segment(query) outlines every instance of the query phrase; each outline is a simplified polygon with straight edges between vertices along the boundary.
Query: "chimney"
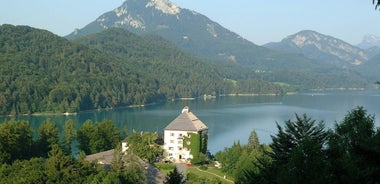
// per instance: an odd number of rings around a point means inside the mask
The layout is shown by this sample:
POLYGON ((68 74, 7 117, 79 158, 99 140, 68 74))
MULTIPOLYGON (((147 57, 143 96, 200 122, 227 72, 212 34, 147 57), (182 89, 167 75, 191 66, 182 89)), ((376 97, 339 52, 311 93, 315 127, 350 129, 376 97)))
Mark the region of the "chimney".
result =
POLYGON ((190 107, 186 106, 182 109, 182 113, 187 112, 189 112, 189 108, 190 107))

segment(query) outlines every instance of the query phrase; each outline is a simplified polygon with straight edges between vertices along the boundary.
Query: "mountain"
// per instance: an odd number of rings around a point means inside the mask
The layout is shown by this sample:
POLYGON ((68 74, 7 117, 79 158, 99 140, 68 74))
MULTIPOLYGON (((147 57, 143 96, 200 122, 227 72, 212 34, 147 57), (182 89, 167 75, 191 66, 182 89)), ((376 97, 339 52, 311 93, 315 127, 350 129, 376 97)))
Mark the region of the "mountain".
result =
POLYGON ((365 50, 365 52, 369 59, 371 59, 376 56, 380 54, 380 46, 374 46, 372 47, 371 47, 365 50))
POLYGON ((226 65, 236 65, 257 70, 265 71, 292 70, 295 68, 308 70, 315 66, 311 60, 296 54, 287 54, 281 53, 256 45, 223 27, 205 16, 194 11, 183 9, 179 7, 167 0, 126 0, 121 6, 113 10, 102 15, 94 21, 82 28, 75 31, 65 38, 72 39, 98 32, 113 27, 123 28, 139 34, 148 34, 159 35, 173 43, 184 50, 197 56, 216 63, 226 65))
POLYGON ((378 54, 372 57, 372 58, 362 65, 358 66, 356 70, 363 76, 364 76, 372 83, 374 83, 376 81, 380 81, 380 71, 379 73, 380 65, 380 54, 378 54))
POLYGON ((13 115, 20 114, 30 114, 38 112, 76 112, 85 110, 148 103, 155 99, 160 98, 160 94, 150 92, 157 91, 158 85, 154 80, 151 80, 143 75, 138 75, 133 69, 127 68, 117 61, 119 59, 111 55, 106 55, 96 50, 90 49, 85 46, 73 43, 64 38, 58 36, 46 31, 24 26, 2 25, 0 28, 0 61, 1 65, 0 70, 0 115, 9 114, 13 115))
POLYGON ((114 28, 108 29, 102 32, 71 41, 53 34, 47 31, 24 26, 0 25, 0 115, 7 115, 30 114, 42 112, 54 113, 73 112, 103 108, 108 108, 155 103, 175 98, 188 97, 198 97, 205 94, 213 95, 235 93, 280 93, 282 89, 278 86, 261 80, 238 81, 225 78, 216 66, 202 60, 184 52, 171 43, 161 37, 149 35, 141 37, 126 30, 114 28))
POLYGON ((365 50, 370 48, 373 47, 380 47, 380 37, 375 35, 369 34, 368 34, 364 36, 362 42, 357 45, 357 47, 361 48, 365 50))
POLYGON ((306 30, 289 36, 285 38, 280 42, 274 43, 269 43, 264 45, 265 47, 276 50, 291 53, 296 53, 301 54, 308 58, 316 60, 325 64, 333 64, 340 67, 343 67, 359 65, 367 61, 368 57, 364 51, 341 40, 330 36, 324 35, 314 31, 306 30))

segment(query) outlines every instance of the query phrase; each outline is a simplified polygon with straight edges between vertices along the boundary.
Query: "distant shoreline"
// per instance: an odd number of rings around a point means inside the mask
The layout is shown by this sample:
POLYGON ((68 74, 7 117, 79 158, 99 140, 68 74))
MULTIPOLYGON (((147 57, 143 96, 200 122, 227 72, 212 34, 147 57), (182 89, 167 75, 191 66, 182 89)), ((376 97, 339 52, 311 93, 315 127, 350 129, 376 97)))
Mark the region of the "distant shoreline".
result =
MULTIPOLYGON (((141 107, 150 106, 158 104, 159 103, 148 103, 150 104, 135 105, 123 106, 112 108, 101 108, 97 109, 87 110, 76 112, 38 112, 30 114, 10 115, 0 115, 0 117, 4 117, 31 116, 75 116, 81 113, 96 111, 101 111, 114 109, 127 108, 136 108, 141 107)), ((261 94, 255 93, 238 93, 234 94, 223 94, 219 95, 219 97, 246 97, 265 96, 281 96, 281 94, 271 93, 265 93, 261 94)), ((308 91, 315 91, 319 92, 326 91, 335 91, 333 90, 342 91, 346 91, 364 90, 367 88, 328 88, 324 89, 311 89, 308 91)), ((169 99, 166 101, 176 101, 174 100, 186 101, 200 99, 205 99, 216 98, 217 96, 209 95, 202 95, 204 96, 194 97, 174 98, 170 100, 169 99)), ((286 93, 282 95, 293 95, 299 93, 297 92, 288 92, 286 93)))

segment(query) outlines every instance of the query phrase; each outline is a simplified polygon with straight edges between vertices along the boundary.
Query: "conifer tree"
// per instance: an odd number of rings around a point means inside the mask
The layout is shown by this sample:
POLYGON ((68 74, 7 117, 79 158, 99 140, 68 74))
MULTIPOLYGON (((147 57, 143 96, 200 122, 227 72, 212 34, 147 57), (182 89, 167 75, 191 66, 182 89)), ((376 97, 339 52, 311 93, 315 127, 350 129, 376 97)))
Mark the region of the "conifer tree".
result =
POLYGON ((184 178, 183 174, 178 171, 177 167, 173 167, 175 168, 166 175, 164 183, 167 184, 182 184, 186 183, 184 179, 184 178))

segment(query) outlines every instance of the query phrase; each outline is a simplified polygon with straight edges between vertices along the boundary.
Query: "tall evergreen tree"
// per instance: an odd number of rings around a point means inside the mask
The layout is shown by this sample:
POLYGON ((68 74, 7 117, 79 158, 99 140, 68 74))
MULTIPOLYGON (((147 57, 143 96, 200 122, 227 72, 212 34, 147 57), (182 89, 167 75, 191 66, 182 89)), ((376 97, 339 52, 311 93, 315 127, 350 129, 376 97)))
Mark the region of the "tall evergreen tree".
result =
POLYGON ((78 174, 74 169, 74 162, 71 156, 65 156, 63 152, 57 144, 51 146, 52 148, 50 152, 48 154, 49 157, 46 162, 45 167, 45 173, 47 180, 46 184, 47 183, 70 183, 75 180, 80 178, 77 174, 78 174))
POLYGON ((183 174, 178 171, 177 167, 173 167, 175 168, 167 174, 165 178, 164 184, 183 184, 187 182, 184 179, 184 178, 183 174))
POLYGON ((296 121, 286 120, 284 128, 277 124, 278 129, 278 133, 271 138, 273 142, 270 146, 273 151, 268 153, 273 162, 264 161, 262 160, 259 166, 260 170, 258 173, 250 172, 246 172, 246 178, 249 183, 306 183, 325 183, 330 181, 330 176, 327 169, 327 155, 324 146, 328 137, 327 133, 324 129, 324 125, 321 121, 316 126, 315 121, 305 115, 299 117, 296 113, 296 121))
POLYGON ((63 150, 66 156, 72 154, 72 150, 71 146, 72 142, 76 139, 77 133, 76 129, 75 128, 74 121, 70 119, 64 123, 63 132, 63 150))
POLYGON ((36 146, 35 150, 38 156, 41 156, 46 158, 48 156, 48 152, 51 150, 53 145, 59 145, 59 131, 55 123, 50 119, 46 119, 48 120, 43 121, 41 125, 39 126, 38 133, 37 148, 36 146))

